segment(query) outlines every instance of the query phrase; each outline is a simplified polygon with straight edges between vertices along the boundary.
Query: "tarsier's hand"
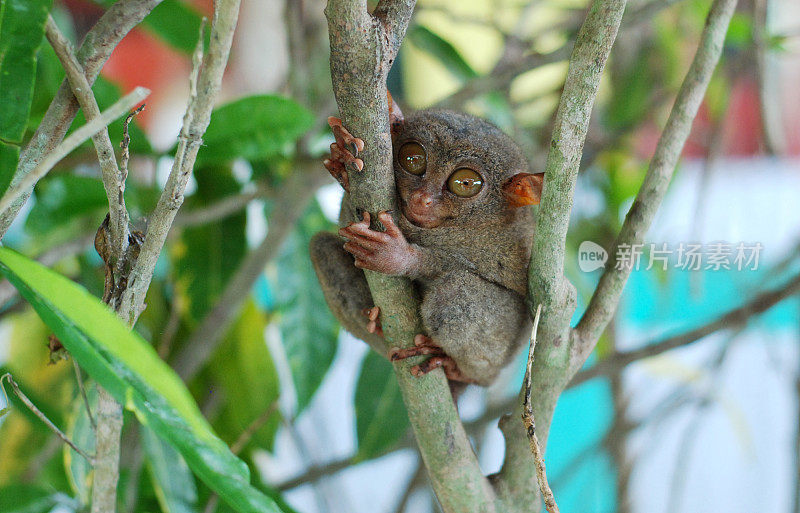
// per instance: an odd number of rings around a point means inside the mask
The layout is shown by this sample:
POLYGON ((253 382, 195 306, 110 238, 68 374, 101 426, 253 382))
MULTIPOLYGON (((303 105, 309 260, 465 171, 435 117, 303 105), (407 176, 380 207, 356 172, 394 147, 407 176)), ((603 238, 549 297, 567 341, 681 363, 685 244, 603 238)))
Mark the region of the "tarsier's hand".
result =
POLYGON ((358 153, 364 149, 364 141, 358 138, 353 137, 342 125, 341 119, 334 117, 328 117, 328 123, 332 130, 336 140, 330 147, 331 153, 330 158, 324 159, 323 164, 325 167, 337 181, 341 184, 345 191, 349 191, 349 183, 348 172, 353 172, 362 170, 364 165, 362 160, 357 157, 358 153))
POLYGON ((385 211, 378 214, 378 219, 385 226, 386 232, 375 231, 370 228, 370 213, 364 212, 363 221, 353 223, 339 230, 339 235, 349 240, 344 245, 344 249, 351 253, 355 258, 356 267, 367 269, 391 275, 405 275, 412 270, 417 262, 418 255, 414 247, 408 243, 400 230, 395 224, 391 216, 385 211))

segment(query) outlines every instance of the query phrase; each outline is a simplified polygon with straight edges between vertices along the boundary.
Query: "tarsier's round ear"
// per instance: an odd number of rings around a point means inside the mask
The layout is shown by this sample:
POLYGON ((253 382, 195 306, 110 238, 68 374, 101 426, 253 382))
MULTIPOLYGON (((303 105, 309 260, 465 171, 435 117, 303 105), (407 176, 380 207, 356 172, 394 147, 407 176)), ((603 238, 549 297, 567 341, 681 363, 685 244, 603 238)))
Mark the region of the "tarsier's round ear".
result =
POLYGON ((526 205, 530 205, 539 204, 543 185, 544 173, 533 174, 529 173, 518 173, 506 181, 502 187, 506 198, 512 207, 518 207, 526 205))
POLYGON ((393 99, 388 90, 387 89, 387 94, 389 109, 389 119, 391 136, 393 140, 402 130, 404 122, 404 116, 397 103, 393 99))

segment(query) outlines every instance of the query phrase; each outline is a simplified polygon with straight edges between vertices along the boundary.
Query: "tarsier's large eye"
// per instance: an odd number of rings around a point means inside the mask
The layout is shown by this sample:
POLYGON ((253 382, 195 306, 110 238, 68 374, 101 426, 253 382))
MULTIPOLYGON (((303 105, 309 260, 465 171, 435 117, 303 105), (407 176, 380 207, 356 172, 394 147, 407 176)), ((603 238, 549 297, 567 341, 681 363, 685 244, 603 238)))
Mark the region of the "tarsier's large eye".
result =
POLYGON ((454 194, 460 197, 471 197, 476 195, 481 189, 483 185, 483 179, 479 174, 471 169, 466 168, 462 168, 455 171, 447 180, 447 188, 454 194))
POLYGON ((415 175, 421 175, 425 173, 426 167, 426 157, 424 148, 419 143, 413 142, 408 142, 403 145, 398 152, 398 161, 402 168, 415 175))

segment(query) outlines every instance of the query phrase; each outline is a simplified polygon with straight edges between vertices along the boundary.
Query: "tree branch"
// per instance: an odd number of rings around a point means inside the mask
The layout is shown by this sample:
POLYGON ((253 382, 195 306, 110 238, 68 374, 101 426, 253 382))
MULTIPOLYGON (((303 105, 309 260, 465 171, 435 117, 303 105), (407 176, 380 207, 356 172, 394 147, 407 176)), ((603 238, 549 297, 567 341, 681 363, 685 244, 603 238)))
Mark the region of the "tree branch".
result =
MULTIPOLYGON (((102 179, 109 202, 109 210, 110 220, 109 224, 111 254, 114 262, 118 262, 125 253, 128 244, 129 218, 124 199, 125 181, 118 168, 113 147, 106 126, 92 136, 102 174, 102 179)), ((63 67, 72 90, 88 122, 100 117, 100 110, 84 72, 73 52, 70 44, 57 27, 52 17, 48 15, 46 23, 46 36, 63 67)))
POLYGON ((617 248, 624 244, 640 244, 649 228, 665 194, 693 122, 721 53, 728 25, 736 5, 736 0, 715 0, 711 6, 698 50, 679 92, 640 189, 612 248, 611 255, 585 313, 576 328, 578 344, 577 353, 571 366, 573 374, 578 370, 591 352, 617 307, 621 294, 631 270, 629 265, 621 265, 617 268, 617 248))
POLYGON ((719 330, 732 328, 743 325, 749 321, 751 317, 762 313, 778 303, 800 291, 800 275, 797 275, 784 285, 779 288, 759 294, 745 304, 726 313, 709 323, 676 336, 672 336, 630 351, 616 353, 600 361, 591 367, 577 373, 570 383, 570 387, 575 386, 601 375, 614 373, 635 361, 654 356, 673 349, 684 346, 701 339, 719 330))
MULTIPOLYGON (((87 34, 76 56, 86 75, 87 80, 91 85, 97 77, 102 67, 116 46, 127 33, 142 21, 161 0, 120 0, 109 8, 87 34)), ((43 158, 54 151, 64 137, 78 110, 78 104, 72 93, 69 85, 65 79, 37 129, 20 156, 19 162, 11 183, 12 187, 18 185, 40 162, 43 158)), ((9 209, 0 209, 0 240, 22 207, 32 192, 33 183, 18 196, 9 209)))
POLYGON ((21 206, 20 199, 27 199, 36 182, 47 174, 57 162, 111 122, 139 103, 151 92, 143 87, 138 87, 116 102, 98 117, 87 123, 75 131, 38 163, 24 178, 10 186, 0 201, 0 223, 7 215, 15 214, 21 206))
MULTIPOLYGON (((577 175, 592 108, 604 68, 623 16, 625 0, 594 0, 577 36, 555 121, 545 173, 545 181, 538 213, 529 271, 529 305, 542 305, 539 358, 535 362, 532 385, 535 394, 534 415, 540 425, 541 441, 545 448, 550 423, 557 399, 567 380, 571 348, 569 322, 575 307, 575 288, 563 276, 566 238, 577 175)), ((506 442, 506 455, 504 465, 495 479, 495 486, 507 509, 513 511, 529 510, 532 504, 538 504, 538 490, 535 469, 528 454, 528 441, 524 427, 517 422, 505 421, 500 423, 506 442)), ((512 418, 522 415, 523 389, 512 418)))
MULTIPOLYGON (((331 70, 334 92, 344 123, 350 132, 365 141, 365 150, 360 156, 365 163, 364 172, 350 174, 351 202, 354 208, 372 212, 395 210, 396 201, 385 81, 415 4, 414 0, 383 0, 376 9, 377 18, 370 15, 363 0, 329 0, 326 9, 331 49, 331 70)), ((422 378, 415 378, 409 372, 416 359, 408 359, 394 364, 398 380, 423 459, 431 478, 434 489, 445 512, 479 511, 495 512, 494 493, 482 473, 453 403, 443 372, 437 370, 422 378)), ((366 271, 366 276, 374 301, 381 309, 381 317, 385 339, 393 346, 406 347, 413 344, 413 337, 422 330, 417 305, 409 280, 366 271)))
POLYGON ((173 221, 183 201, 185 188, 191 174, 204 132, 208 126, 211 114, 227 62, 238 17, 240 0, 217 0, 215 8, 208 53, 203 57, 203 36, 199 41, 193 57, 194 62, 189 103, 185 114, 174 162, 164 190, 149 221, 147 232, 137 260, 129 276, 128 285, 122 296, 120 312, 129 324, 133 325, 143 309, 145 296, 150 284, 155 267, 173 221))

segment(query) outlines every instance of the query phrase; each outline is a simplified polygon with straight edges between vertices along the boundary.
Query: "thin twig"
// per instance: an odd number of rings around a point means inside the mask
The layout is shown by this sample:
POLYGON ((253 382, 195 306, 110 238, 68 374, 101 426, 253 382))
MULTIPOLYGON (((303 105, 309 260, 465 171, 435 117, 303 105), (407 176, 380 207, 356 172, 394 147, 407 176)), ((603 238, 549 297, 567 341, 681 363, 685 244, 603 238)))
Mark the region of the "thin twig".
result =
POLYGON ((274 190, 264 186, 259 186, 254 190, 224 198, 205 207, 188 210, 180 211, 173 224, 173 228, 198 226, 215 222, 233 215, 239 212, 247 207, 251 201, 261 198, 267 197, 274 190))
POLYGON ((190 78, 190 97, 184 117, 175 158, 165 187, 151 216, 138 258, 128 278, 128 285, 121 298, 121 311, 124 318, 132 325, 144 309, 144 300, 152 278, 156 263, 165 243, 176 215, 184 199, 184 192, 192 171, 217 96, 228 59, 239 12, 240 0, 219 0, 215 5, 208 51, 205 55, 203 49, 205 23, 201 24, 200 36, 193 54, 193 68, 190 78))
POLYGON ((426 468, 418 459, 415 471, 408 483, 404 492, 397 504, 394 510, 394 513, 404 513, 408 503, 416 490, 426 482, 426 468))
POLYGON ((11 387, 14 393, 34 415, 38 418, 50 429, 65 443, 88 461, 90 465, 94 465, 94 459, 80 448, 44 415, 21 390, 10 373, 5 373, 0 378, 0 389, 5 397, 6 403, 10 405, 6 391, 2 384, 5 379, 11 387))
POLYGON ((764 312, 778 303, 800 292, 800 274, 796 276, 779 288, 759 294, 743 305, 725 313, 713 321, 682 334, 666 338, 660 341, 645 345, 637 349, 613 354, 587 369, 578 372, 572 380, 569 386, 575 386, 597 376, 613 372, 635 361, 657 355, 675 348, 682 347, 722 329, 728 329, 743 325, 754 316, 764 312))
POLYGON ((133 118, 144 110, 147 105, 143 103, 136 109, 130 113, 127 116, 123 123, 123 136, 120 145, 121 150, 120 169, 120 181, 124 187, 129 171, 128 166, 130 157, 129 148, 130 142, 129 129, 129 125, 133 118))
POLYGON ((278 405, 278 401, 273 401, 264 412, 251 422, 230 447, 231 452, 238 455, 243 448, 249 443, 255 433, 268 422, 277 409, 278 405))
POLYGON ((548 483, 543 453, 537 436, 531 398, 532 382, 531 378, 538 327, 541 313, 541 305, 537 305, 530 341, 530 346, 524 384, 525 391, 522 418, 529 441, 530 449, 533 455, 536 468, 537 479, 542 497, 545 503, 546 508, 549 513, 560 513, 553 494, 548 483))
MULTIPOLYGON (((114 262, 119 262, 127 247, 129 219, 124 199, 125 179, 118 168, 114 150, 105 124, 92 138, 100 165, 102 179, 109 203, 110 254, 114 262)), ((73 52, 71 45, 58 28, 52 16, 48 16, 46 23, 46 36, 63 67, 69 83, 88 123, 102 115, 84 71, 73 52)))
POLYGON ((617 265, 617 248, 624 244, 633 245, 641 243, 666 192, 682 150, 691 130, 692 125, 722 51, 727 29, 736 6, 737 0, 714 0, 701 36, 699 47, 678 94, 641 187, 628 213, 612 249, 608 264, 591 299, 586 311, 575 329, 577 345, 576 356, 571 364, 571 371, 576 373, 595 346, 600 335, 615 311, 632 266, 626 265, 617 265))
POLYGON ((151 91, 142 87, 137 87, 133 91, 116 102, 98 117, 84 125, 69 136, 50 153, 22 180, 9 188, 0 200, 0 217, 9 212, 13 203, 50 171, 55 164, 89 138, 117 118, 135 106, 148 96, 151 91))
POLYGON ((93 415, 91 409, 87 395, 82 377, 80 368, 75 358, 71 356, 70 360, 71 359, 75 373, 77 385, 89 419, 91 425, 94 431, 97 428, 95 420, 93 415))

